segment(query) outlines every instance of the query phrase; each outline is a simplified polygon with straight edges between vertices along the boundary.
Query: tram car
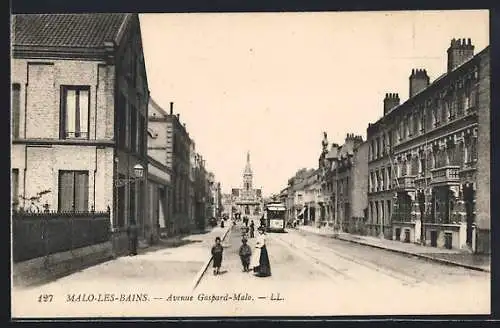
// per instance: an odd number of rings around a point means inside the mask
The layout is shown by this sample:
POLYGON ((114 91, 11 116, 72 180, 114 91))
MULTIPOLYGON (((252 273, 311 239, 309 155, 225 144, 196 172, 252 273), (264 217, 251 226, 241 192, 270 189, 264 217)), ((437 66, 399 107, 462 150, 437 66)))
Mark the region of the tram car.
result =
POLYGON ((276 203, 270 203, 266 204, 265 208, 264 219, 265 217, 266 230, 270 232, 284 232, 286 224, 285 220, 286 206, 283 204, 278 202, 276 203))

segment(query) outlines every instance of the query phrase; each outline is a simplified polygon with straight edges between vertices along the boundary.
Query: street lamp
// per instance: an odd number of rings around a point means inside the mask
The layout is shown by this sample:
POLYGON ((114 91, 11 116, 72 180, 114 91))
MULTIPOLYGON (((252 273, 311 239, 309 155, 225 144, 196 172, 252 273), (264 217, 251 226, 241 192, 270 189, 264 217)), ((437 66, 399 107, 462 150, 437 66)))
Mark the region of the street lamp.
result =
POLYGON ((114 182, 116 188, 117 187, 121 187, 130 183, 133 183, 144 178, 144 174, 145 170, 143 166, 140 164, 136 164, 133 169, 133 176, 129 178, 116 178, 114 182))

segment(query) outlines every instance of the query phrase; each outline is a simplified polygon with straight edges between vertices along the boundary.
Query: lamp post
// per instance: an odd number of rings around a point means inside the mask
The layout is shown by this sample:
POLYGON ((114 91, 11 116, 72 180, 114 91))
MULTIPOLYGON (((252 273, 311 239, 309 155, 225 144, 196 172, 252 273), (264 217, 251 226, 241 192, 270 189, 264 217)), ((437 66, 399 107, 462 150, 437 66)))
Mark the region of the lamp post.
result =
MULTIPOLYGON (((137 211, 137 206, 134 206, 135 212, 133 217, 134 219, 133 221, 129 222, 129 226, 127 228, 127 233, 129 241, 129 255, 137 255, 138 237, 138 229, 136 221, 135 223, 135 218, 137 211)), ((133 176, 128 178, 115 178, 114 185, 115 189, 144 179, 145 174, 145 170, 143 166, 139 163, 134 166, 133 171, 133 176)), ((134 201, 136 201, 135 198, 134 196, 134 201)))
POLYGON ((143 180, 144 176, 145 169, 144 168, 141 164, 136 164, 133 169, 133 176, 129 178, 116 178, 114 182, 114 185, 116 188, 124 186, 128 184, 133 183, 137 181, 143 180))

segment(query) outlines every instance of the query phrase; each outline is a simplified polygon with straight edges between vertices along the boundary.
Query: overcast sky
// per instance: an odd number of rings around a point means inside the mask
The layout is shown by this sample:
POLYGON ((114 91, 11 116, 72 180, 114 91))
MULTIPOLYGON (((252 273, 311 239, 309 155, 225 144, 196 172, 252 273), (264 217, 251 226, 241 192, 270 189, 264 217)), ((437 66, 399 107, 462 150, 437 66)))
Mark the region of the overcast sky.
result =
POLYGON ((376 121, 383 113, 383 99, 386 92, 398 92, 403 103, 408 97, 409 86, 408 79, 412 68, 426 68, 431 81, 446 71, 446 52, 452 38, 471 38, 477 54, 489 44, 489 13, 485 11, 452 11, 430 12, 416 11, 411 12, 275 13, 256 13, 144 14, 140 16, 143 42, 149 87, 154 100, 168 111, 170 100, 196 144, 196 148, 206 159, 207 166, 221 183, 224 192, 229 192, 231 187, 240 187, 246 159, 246 151, 250 151, 255 187, 262 187, 264 195, 274 193, 285 187, 288 180, 298 169, 316 167, 321 149, 322 132, 326 130, 330 142, 343 143, 346 133, 361 134, 365 140, 368 123, 376 121))

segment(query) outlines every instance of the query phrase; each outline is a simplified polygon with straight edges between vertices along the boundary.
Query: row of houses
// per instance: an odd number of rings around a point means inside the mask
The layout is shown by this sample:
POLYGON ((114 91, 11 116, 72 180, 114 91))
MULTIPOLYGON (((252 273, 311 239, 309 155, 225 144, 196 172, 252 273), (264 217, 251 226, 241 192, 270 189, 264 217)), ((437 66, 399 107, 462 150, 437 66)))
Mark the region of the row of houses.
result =
POLYGON ((153 100, 149 90, 138 14, 104 13, 87 14, 48 14, 16 15, 12 17, 12 75, 11 131, 12 203, 14 211, 23 212, 91 213, 109 213, 113 244, 116 252, 125 251, 127 243, 126 228, 132 224, 139 226, 139 239, 149 243, 155 243, 162 235, 170 236, 204 227, 209 217, 217 215, 220 195, 220 185, 207 169, 205 161, 196 151, 195 144, 178 114, 173 112, 173 103, 168 112, 153 100))
POLYGON ((325 133, 317 169, 299 170, 280 193, 280 199, 288 205, 288 219, 319 226, 331 226, 342 231, 370 235, 405 242, 422 244, 434 247, 461 249, 469 252, 490 253, 490 237, 490 46, 474 55, 474 47, 470 39, 453 39, 447 50, 447 71, 431 82, 425 69, 412 69, 409 78, 409 98, 401 104, 398 93, 387 93, 382 103, 383 115, 377 121, 368 125, 366 140, 352 134, 348 134, 343 145, 329 142, 325 133))

